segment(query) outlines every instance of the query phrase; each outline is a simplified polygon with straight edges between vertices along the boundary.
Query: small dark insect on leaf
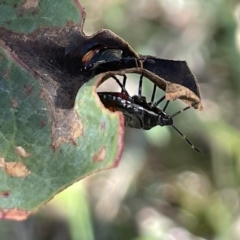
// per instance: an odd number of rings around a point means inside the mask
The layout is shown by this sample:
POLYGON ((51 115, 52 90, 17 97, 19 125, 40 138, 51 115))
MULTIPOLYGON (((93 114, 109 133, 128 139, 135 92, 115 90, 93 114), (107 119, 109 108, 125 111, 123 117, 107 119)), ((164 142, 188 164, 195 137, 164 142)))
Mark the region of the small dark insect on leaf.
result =
POLYGON ((108 71, 115 71, 127 68, 140 67, 141 67, 138 59, 134 56, 130 56, 124 57, 124 53, 123 50, 119 49, 113 49, 105 47, 101 48, 97 49, 91 50, 85 54, 82 58, 81 63, 82 64, 81 71, 86 73, 93 72, 96 74, 108 71))
POLYGON ((102 63, 104 63, 114 61, 119 61, 123 58, 122 55, 123 51, 119 49, 114 49, 103 48, 99 49, 95 49, 90 51, 86 54, 83 56, 82 61, 83 66, 82 70, 87 70, 97 66, 98 65, 102 63))
POLYGON ((132 96, 131 97, 125 87, 127 76, 126 78, 126 74, 123 79, 123 85, 116 76, 112 76, 120 86, 122 90, 121 93, 117 92, 99 92, 98 94, 100 99, 106 108, 112 111, 120 111, 123 113, 125 120, 125 126, 133 128, 148 130, 156 126, 172 126, 186 141, 191 147, 199 153, 202 152, 194 146, 179 129, 174 126, 173 122, 173 118, 182 112, 192 108, 189 106, 183 109, 171 115, 170 115, 165 112, 168 106, 170 101, 167 101, 163 109, 156 107, 165 99, 165 95, 157 101, 154 101, 156 90, 156 85, 154 85, 151 101, 148 104, 146 97, 142 96, 142 85, 143 75, 141 75, 139 83, 138 95, 132 96))

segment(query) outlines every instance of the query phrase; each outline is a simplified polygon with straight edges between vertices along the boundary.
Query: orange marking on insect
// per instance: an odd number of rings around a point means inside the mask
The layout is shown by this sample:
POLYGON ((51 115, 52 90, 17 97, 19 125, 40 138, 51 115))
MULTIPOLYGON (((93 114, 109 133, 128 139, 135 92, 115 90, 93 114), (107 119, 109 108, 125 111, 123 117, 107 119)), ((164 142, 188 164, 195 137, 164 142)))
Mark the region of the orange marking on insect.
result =
POLYGON ((90 61, 93 57, 95 54, 99 49, 94 49, 96 50, 92 50, 86 53, 82 58, 82 63, 86 63, 85 64, 89 62, 90 62, 90 61))

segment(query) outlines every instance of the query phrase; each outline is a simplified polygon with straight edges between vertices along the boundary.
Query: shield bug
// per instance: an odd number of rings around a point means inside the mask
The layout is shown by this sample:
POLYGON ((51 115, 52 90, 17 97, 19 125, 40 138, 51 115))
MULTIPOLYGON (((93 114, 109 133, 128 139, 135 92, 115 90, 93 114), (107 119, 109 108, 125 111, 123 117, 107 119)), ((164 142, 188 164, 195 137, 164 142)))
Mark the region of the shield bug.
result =
POLYGON ((178 111, 171 115, 167 114, 166 110, 170 102, 168 100, 162 110, 157 106, 165 99, 165 95, 156 102, 154 100, 156 92, 156 84, 154 86, 150 102, 147 102, 146 97, 142 95, 142 89, 143 75, 141 75, 139 82, 138 95, 130 96, 128 92, 125 87, 127 77, 124 76, 122 84, 116 76, 112 76, 121 87, 121 92, 99 92, 98 95, 101 101, 105 107, 112 111, 120 111, 123 113, 125 120, 125 126, 133 128, 148 130, 156 126, 172 126, 193 149, 199 153, 201 153, 201 151, 193 145, 190 141, 173 123, 173 118, 182 112, 187 110, 191 108, 191 106, 188 106, 178 111))

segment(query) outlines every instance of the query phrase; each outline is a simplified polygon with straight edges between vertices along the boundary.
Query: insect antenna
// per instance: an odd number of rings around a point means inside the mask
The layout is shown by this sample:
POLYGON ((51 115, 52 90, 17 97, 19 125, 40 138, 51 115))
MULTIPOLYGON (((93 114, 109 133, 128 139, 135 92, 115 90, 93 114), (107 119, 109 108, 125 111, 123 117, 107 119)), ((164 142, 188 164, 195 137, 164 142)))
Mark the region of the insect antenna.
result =
POLYGON ((175 113, 171 115, 171 119, 172 118, 187 110, 191 108, 192 107, 196 106, 200 103, 197 102, 195 103, 190 106, 188 106, 184 108, 183 109, 178 111, 175 113))
POLYGON ((190 147, 196 151, 201 154, 202 152, 192 144, 192 143, 179 129, 173 125, 170 125, 182 136, 183 140, 184 138, 185 140, 190 146, 190 147))
MULTIPOLYGON (((199 153, 202 153, 199 149, 195 147, 192 143, 179 129, 173 125, 171 125, 182 137, 190 146, 192 148, 199 153)), ((169 117, 173 118, 183 112, 191 108, 193 106, 188 106, 176 112, 169 117)))
POLYGON ((172 118, 187 110, 191 108, 191 106, 188 106, 184 108, 171 115, 171 119, 172 118))

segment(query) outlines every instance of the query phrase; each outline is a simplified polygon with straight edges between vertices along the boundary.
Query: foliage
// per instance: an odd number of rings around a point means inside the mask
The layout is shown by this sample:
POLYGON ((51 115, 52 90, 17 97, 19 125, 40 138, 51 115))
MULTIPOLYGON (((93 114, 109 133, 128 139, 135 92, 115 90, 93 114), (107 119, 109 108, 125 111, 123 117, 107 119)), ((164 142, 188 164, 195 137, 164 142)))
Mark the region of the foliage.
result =
MULTIPOLYGON (((68 186, 94 172, 116 166, 121 154, 122 146, 122 132, 123 121, 121 116, 117 113, 110 116, 108 111, 103 108, 95 92, 95 85, 99 77, 98 75, 86 84, 81 83, 81 79, 74 79, 83 85, 76 95, 75 103, 68 109, 54 107, 61 90, 59 80, 65 82, 69 80, 66 75, 55 75, 54 82, 52 77, 54 72, 61 72, 46 60, 40 57, 39 52, 45 53, 45 58, 49 57, 47 46, 52 35, 56 35, 57 31, 63 33, 70 20, 74 23, 80 25, 81 13, 71 1, 59 1, 55 16, 49 10, 53 6, 48 0, 39 2, 39 6, 32 6, 33 3, 27 3, 22 5, 17 2, 7 1, 0 3, 0 12, 4 15, 1 20, 0 71, 0 110, 1 114, 0 125, 0 178, 1 182, 0 193, 0 206, 1 218, 14 219, 20 220, 24 219, 31 213, 51 199, 54 195, 68 186), (24 32, 31 32, 41 25, 40 36, 34 37, 35 32, 31 35, 23 35, 24 32), (14 30, 13 34, 6 29, 14 30), (70 10, 66 18, 66 10, 70 10), (64 17, 59 20, 61 13, 64 17), (28 19, 28 24, 23 23, 28 19), (50 24, 53 28, 47 28, 50 24)), ((64 103, 64 93, 58 102, 64 103)), ((61 50, 54 48, 56 54, 61 50)), ((63 39, 62 34, 56 37, 63 39)), ((55 58, 51 55, 51 60, 55 58)), ((65 38, 70 39, 69 35, 65 38)), ((80 31, 79 35, 83 35, 80 31)))
MULTIPOLYGON (((239 25, 240 7, 238 1, 225 1, 221 0, 205 1, 196 0, 190 1, 175 0, 147 1, 142 0, 120 1, 98 1, 93 2, 81 0, 87 11, 86 31, 89 35, 101 28, 109 28, 128 41, 138 53, 149 54, 168 59, 186 60, 190 68, 195 74, 199 82, 203 99, 203 112, 198 113, 193 110, 182 113, 176 120, 176 125, 202 150, 203 154, 199 155, 190 149, 180 137, 168 128, 158 128, 144 132, 127 128, 125 140, 125 150, 120 164, 117 169, 102 172, 88 178, 81 182, 81 186, 75 186, 76 193, 67 200, 69 204, 74 205, 78 214, 70 215, 66 203, 66 196, 59 196, 41 211, 49 216, 61 214, 60 219, 66 217, 69 221, 75 239, 84 239, 83 229, 77 237, 75 233, 80 226, 87 226, 84 230, 90 234, 86 235, 91 239, 93 231, 96 239, 178 239, 199 239, 198 235, 205 239, 223 240, 227 239, 236 240, 240 238, 239 229, 239 188, 240 170, 239 166, 240 154, 240 127, 239 116, 240 112, 239 65, 239 25), (83 208, 79 210, 80 204, 78 199, 79 193, 84 198, 82 187, 85 194, 83 208), (88 211, 83 213, 87 203, 88 211), (88 225, 89 221, 93 224, 88 225)), ((137 87, 134 79, 126 86, 136 93, 137 87)), ((176 102, 171 105, 175 110, 184 107, 176 102)), ((143 89, 152 89, 152 85, 147 83, 143 89)), ((24 230, 29 220, 20 226, 24 230)), ((32 220, 38 217, 34 216, 32 220)))

